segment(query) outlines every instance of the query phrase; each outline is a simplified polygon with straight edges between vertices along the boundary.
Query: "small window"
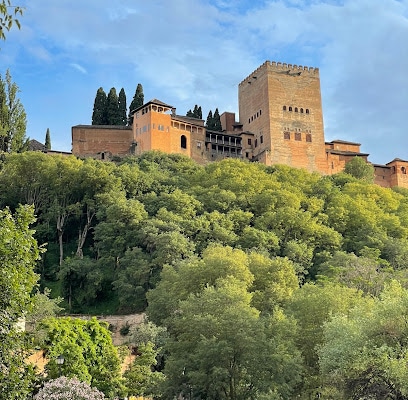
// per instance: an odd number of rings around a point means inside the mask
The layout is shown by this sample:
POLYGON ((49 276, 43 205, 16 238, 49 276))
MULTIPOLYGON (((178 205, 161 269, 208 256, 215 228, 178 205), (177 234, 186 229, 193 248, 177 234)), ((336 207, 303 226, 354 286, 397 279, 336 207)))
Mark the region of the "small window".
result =
POLYGON ((257 147, 258 143, 258 139, 255 139, 255 149, 257 147))
POLYGON ((261 135, 260 138, 260 143, 263 144, 263 135, 261 135))
POLYGON ((286 105, 283 106, 283 111, 286 111, 287 109, 286 105))
POLYGON ((201 142, 197 142, 197 148, 201 148, 201 142))
POLYGON ((401 170, 402 174, 406 174, 406 169, 403 165, 401 168, 401 170))
POLYGON ((257 112, 256 117, 259 117, 259 112, 257 112))
POLYGON ((246 154, 246 158, 249 158, 249 153, 248 152, 244 153, 246 154))
POLYGON ((252 145, 252 141, 251 138, 248 138, 248 145, 252 145))
POLYGON ((262 110, 259 110, 259 115, 263 114, 262 113, 262 110))
POLYGON ((253 121, 254 117, 253 119, 253 115, 251 118, 251 121, 253 121))
POLYGON ((105 158, 105 154, 103 151, 101 154, 101 160, 104 160, 105 158))
POLYGON ((303 113, 304 112, 303 108, 300 108, 300 113, 303 113))
POLYGON ((301 141, 301 133, 299 132, 295 132, 295 140, 297 141, 301 141))
POLYGON ((289 111, 291 112, 293 110, 291 106, 289 106, 289 111))
POLYGON ((296 106, 295 108, 295 112, 298 112, 298 108, 296 106))
POLYGON ((249 117, 248 122, 249 124, 251 121, 249 117))
POLYGON ((306 114, 309 114, 309 109, 306 109, 306 114))
POLYGON ((309 132, 307 135, 306 133, 306 142, 312 142, 312 136, 309 132))
POLYGON ((286 132, 288 131, 284 132, 284 139, 286 140, 290 140, 290 132, 286 132))
POLYGON ((187 139, 185 135, 182 135, 181 138, 181 148, 186 149, 187 147, 187 139))

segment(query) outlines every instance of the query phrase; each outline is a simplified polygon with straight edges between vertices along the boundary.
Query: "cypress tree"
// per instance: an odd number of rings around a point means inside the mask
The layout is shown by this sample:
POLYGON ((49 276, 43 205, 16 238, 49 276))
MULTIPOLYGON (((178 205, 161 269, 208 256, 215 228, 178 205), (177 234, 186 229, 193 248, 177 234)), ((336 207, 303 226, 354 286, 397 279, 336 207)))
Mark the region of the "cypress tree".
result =
POLYGON ((216 109, 213 116, 213 130, 218 131, 222 131, 222 127, 220 119, 220 117, 219 112, 217 107, 216 109))
POLYGON ((48 127, 47 129, 45 139, 45 149, 47 150, 51 150, 51 145, 50 132, 48 127))
POLYGON ((119 115, 120 123, 118 124, 126 126, 127 124, 127 112, 126 99, 126 95, 124 89, 122 88, 119 93, 118 100, 119 115))
POLYGON ((206 122, 206 128, 210 130, 214 130, 214 123, 212 111, 210 110, 207 117, 206 122))
POLYGON ((202 109, 200 105, 197 110, 197 118, 202 119, 202 109))
POLYGON ((194 115, 192 111, 191 110, 190 108, 186 114, 187 117, 194 117, 194 115))
POLYGON ((137 86, 135 94, 131 103, 129 107, 129 116, 130 126, 133 122, 133 116, 131 116, 131 112, 140 107, 144 104, 144 99, 143 88, 140 82, 137 86))
POLYGON ((107 125, 120 125, 119 107, 118 102, 118 97, 115 88, 111 88, 107 97, 107 106, 106 110, 107 120, 107 125))
POLYGON ((105 125, 107 124, 106 115, 107 97, 105 92, 101 86, 97 91, 95 98, 93 111, 92 118, 92 125, 105 125))

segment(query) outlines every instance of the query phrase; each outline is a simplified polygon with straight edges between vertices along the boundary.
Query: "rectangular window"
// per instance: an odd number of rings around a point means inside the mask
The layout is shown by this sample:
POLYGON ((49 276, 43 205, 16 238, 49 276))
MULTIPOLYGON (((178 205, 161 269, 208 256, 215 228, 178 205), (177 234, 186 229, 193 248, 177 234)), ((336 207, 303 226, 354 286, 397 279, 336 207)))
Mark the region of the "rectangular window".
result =
POLYGON ((263 135, 261 135, 260 138, 260 143, 263 144, 263 135))
POLYGON ((290 140, 290 132, 286 132, 288 131, 284 132, 284 140, 290 140))
POLYGON ((246 154, 246 158, 249 158, 249 153, 248 152, 244 153, 246 154))
POLYGON ((297 141, 301 141, 301 133, 299 132, 295 132, 295 140, 297 141))
POLYGON ((258 139, 255 139, 255 149, 257 147, 258 143, 258 139))
POLYGON ((201 148, 201 142, 197 142, 197 148, 201 148))
POLYGON ((252 141, 251 138, 248 138, 248 145, 252 145, 252 141))
POLYGON ((306 134, 306 142, 312 142, 312 135, 310 134, 306 134))
POLYGON ((147 130, 147 126, 145 126, 147 125, 143 126, 143 132, 146 132, 147 130))

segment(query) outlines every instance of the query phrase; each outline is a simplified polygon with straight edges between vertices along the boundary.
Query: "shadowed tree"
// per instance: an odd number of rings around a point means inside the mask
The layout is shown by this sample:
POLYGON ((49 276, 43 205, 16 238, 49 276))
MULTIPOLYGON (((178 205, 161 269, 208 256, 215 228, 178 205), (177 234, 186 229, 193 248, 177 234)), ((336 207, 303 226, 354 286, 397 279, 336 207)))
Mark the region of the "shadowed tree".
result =
POLYGON ((107 97, 105 92, 101 86, 97 91, 94 103, 94 106, 92 118, 92 125, 106 125, 107 121, 106 119, 106 115, 107 97))
POLYGON ((127 112, 126 99, 126 95, 124 89, 122 88, 119 93, 118 100, 119 115, 120 125, 127 125, 127 112))
POLYGON ((133 118, 132 111, 140 107, 144 104, 144 99, 143 86, 139 83, 137 86, 135 94, 131 103, 129 107, 129 125, 132 125, 133 121, 133 118))
POLYGON ((119 108, 118 97, 116 91, 114 87, 110 89, 110 90, 107 97, 106 116, 107 120, 107 125, 120 125, 121 123, 119 113, 119 108))
POLYGON ((45 139, 45 149, 47 150, 51 150, 51 145, 50 132, 48 127, 47 129, 45 139))

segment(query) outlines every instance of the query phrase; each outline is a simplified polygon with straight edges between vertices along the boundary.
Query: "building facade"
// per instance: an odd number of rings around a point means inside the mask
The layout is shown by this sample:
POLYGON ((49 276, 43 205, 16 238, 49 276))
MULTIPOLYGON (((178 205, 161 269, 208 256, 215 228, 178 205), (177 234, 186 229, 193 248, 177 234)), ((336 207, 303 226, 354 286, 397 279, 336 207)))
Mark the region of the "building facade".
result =
MULTIPOLYGON (((94 157, 102 159, 110 159, 115 156, 138 155, 151 150, 158 150, 168 153, 182 154, 202 164, 230 157, 256 161, 267 165, 282 164, 328 175, 343 171, 346 163, 356 157, 362 157, 367 163, 369 154, 360 152, 360 144, 339 140, 325 142, 319 71, 315 68, 267 61, 248 76, 238 85, 239 121, 236 121, 235 114, 230 112, 224 112, 221 116, 222 131, 210 131, 204 125, 204 120, 178 115, 175 107, 154 99, 133 111, 133 123, 132 127, 110 126, 90 126, 80 125, 72 127, 72 153, 80 157, 94 157)), ((373 164, 375 171, 375 183, 385 187, 399 186, 408 188, 408 161, 396 159, 384 165, 373 164)))

